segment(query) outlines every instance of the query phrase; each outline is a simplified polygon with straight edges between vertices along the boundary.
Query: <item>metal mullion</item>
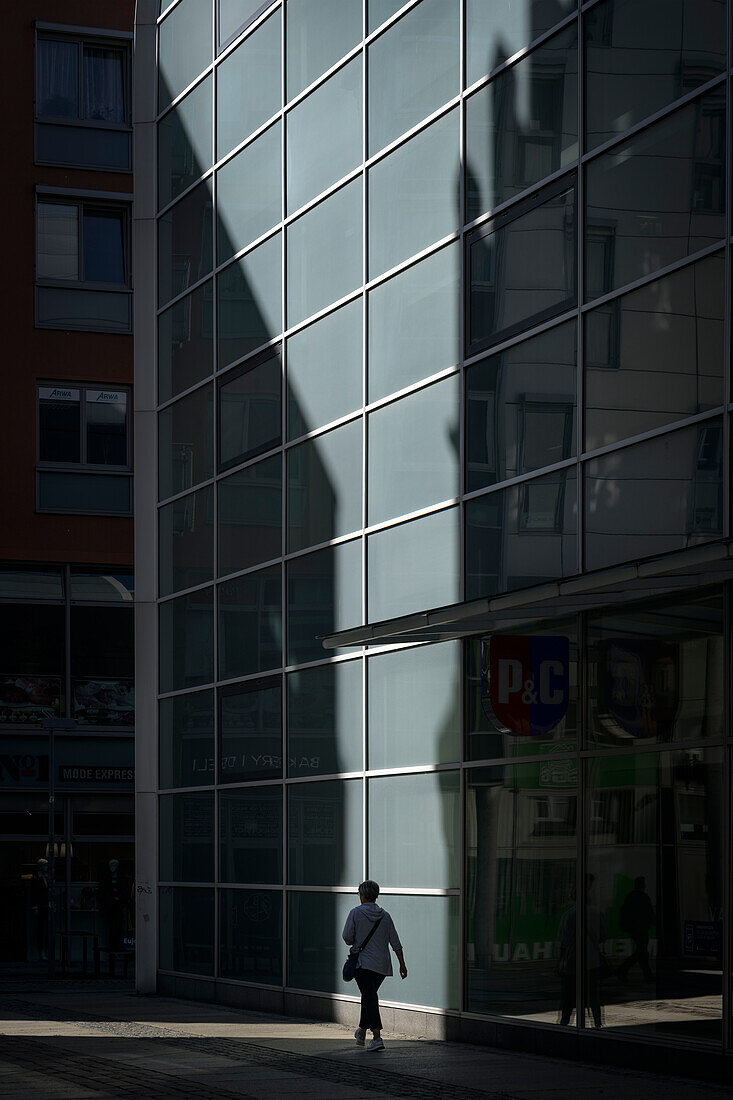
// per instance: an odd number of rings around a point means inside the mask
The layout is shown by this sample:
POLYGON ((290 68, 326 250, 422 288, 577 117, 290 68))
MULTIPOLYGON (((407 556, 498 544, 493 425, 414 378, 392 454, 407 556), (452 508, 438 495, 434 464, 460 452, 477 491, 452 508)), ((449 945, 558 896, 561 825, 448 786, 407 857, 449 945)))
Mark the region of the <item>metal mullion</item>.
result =
MULTIPOLYGON (((460 0, 459 7, 459 221, 460 230, 458 290, 459 309, 458 314, 459 337, 458 344, 459 374, 459 446, 458 450, 459 466, 459 559, 459 596, 462 601, 466 598, 466 586, 467 569, 466 556, 465 509, 464 500, 466 489, 466 410, 467 392, 465 362, 466 344, 466 312, 464 305, 466 298, 466 264, 463 259, 466 252, 466 231, 465 227, 466 213, 466 121, 465 98, 466 68, 466 9, 465 0, 460 0)), ((460 996, 459 1003, 463 1006, 464 955, 461 947, 459 977, 460 996)))
POLYGON ((584 21, 582 14, 578 9, 577 16, 578 63, 577 68, 577 110, 578 150, 576 182, 576 287, 577 293, 576 316, 576 467, 576 539, 577 573, 584 573, 585 549, 584 535, 585 523, 584 466, 581 457, 585 449, 585 429, 584 388, 585 360, 584 319, 580 311, 585 295, 585 171, 582 161, 582 153, 585 147, 585 70, 584 21))
POLYGON ((727 743, 724 749, 722 806, 723 810, 722 863, 722 896, 723 902, 722 925, 722 973, 726 976, 722 987, 723 1049, 729 1051, 733 1037, 731 1017, 731 976, 730 967, 733 930, 731 924, 733 893, 731 878, 731 852, 733 843, 731 813, 733 807, 731 793, 732 765, 731 754, 733 750, 730 743, 731 717, 731 681, 733 649, 731 645, 731 633, 733 626, 731 611, 731 599, 733 595, 733 584, 723 583, 723 649, 724 665, 723 688, 723 728, 727 743))
POLYGON ((282 884, 280 888, 281 904, 281 989, 286 988, 289 968, 288 945, 288 923, 289 919, 287 889, 289 874, 288 847, 288 811, 287 772, 288 754, 287 676, 285 671, 289 651, 287 567, 284 560, 287 547, 287 472, 286 453, 283 445, 287 437, 287 376, 286 369, 287 341, 285 337, 287 318, 287 232, 285 224, 287 209, 287 152, 285 106, 287 93, 286 75, 287 68, 286 5, 284 0, 280 7, 280 40, 281 44, 280 65, 281 189, 281 371, 281 567, 281 629, 282 633, 281 710, 282 778, 280 787, 282 794, 281 820, 282 824, 281 852, 282 884))
MULTIPOLYGON (((362 324, 362 485, 361 590, 362 622, 368 621, 368 540, 364 532, 367 526, 369 501, 368 486, 368 465, 369 459, 367 406, 369 399, 368 373, 370 344, 368 326, 369 319, 367 286, 369 275, 369 173, 367 168, 369 111, 368 104, 369 85, 368 74, 368 0, 364 0, 363 7, 362 74, 362 324)), ((369 875, 369 784, 365 774, 368 764, 369 741, 368 734, 370 717, 368 699, 369 670, 366 655, 366 649, 362 646, 361 653, 362 721, 361 791, 362 795, 362 875, 364 881, 369 875)))
MULTIPOLYGON (((220 902, 221 892, 218 885, 221 879, 220 853, 221 837, 219 777, 219 764, 221 759, 220 744, 218 693, 215 687, 214 692, 214 715, 213 726, 215 755, 213 782, 214 818, 214 884, 213 975, 218 979, 220 966, 220 902)), ((213 577, 218 578, 218 488, 216 480, 219 452, 218 445, 219 421, 217 406, 219 397, 216 385, 211 384, 212 406, 212 442, 214 457, 213 467, 215 472, 212 484, 213 510, 213 577)), ((214 621, 213 652, 213 680, 217 683, 219 661, 218 590, 215 582, 213 603, 214 621)), ((212 276, 212 347, 213 363, 218 361, 218 312, 216 306, 216 287, 212 276)), ((216 228, 218 204, 217 181, 212 171, 211 201, 212 205, 212 249, 216 257, 218 247, 216 228)), ((217 106, 216 82, 212 68, 211 123, 211 149, 216 150, 216 128, 217 106)), ((216 51, 217 13, 218 3, 212 2, 212 44, 214 56, 216 51)))
POLYGON ((70 719, 72 715, 71 710, 71 586, 70 581, 71 573, 70 566, 67 562, 63 568, 65 604, 65 709, 66 716, 70 719))
MULTIPOLYGON (((726 305, 724 312, 724 403, 727 410, 731 400, 731 287, 732 283, 731 270, 731 232, 733 225, 731 207, 733 197, 729 184, 726 188, 726 235, 724 276, 725 286, 724 301, 726 305)), ((731 433, 730 414, 723 416, 723 468, 722 489, 723 509, 722 524, 724 537, 730 537, 732 528, 730 496, 731 482, 729 457, 731 453, 731 433)), ((731 80, 726 77, 726 110, 724 178, 730 178, 733 143, 730 121, 731 109, 731 80)), ((728 66, 731 62, 731 34, 728 33, 728 66)), ((731 13, 729 4, 728 19, 729 26, 731 22, 731 13)))
POLYGON ((576 1006, 576 1031, 585 1026, 585 993, 583 980, 585 975, 586 894, 585 890, 587 814, 586 803, 586 777, 589 769, 583 751, 586 745, 587 723, 587 631, 588 613, 580 611, 576 617, 578 636, 578 724, 575 755, 576 762, 576 859, 575 882, 576 926, 575 934, 576 970, 575 1002, 576 1006))

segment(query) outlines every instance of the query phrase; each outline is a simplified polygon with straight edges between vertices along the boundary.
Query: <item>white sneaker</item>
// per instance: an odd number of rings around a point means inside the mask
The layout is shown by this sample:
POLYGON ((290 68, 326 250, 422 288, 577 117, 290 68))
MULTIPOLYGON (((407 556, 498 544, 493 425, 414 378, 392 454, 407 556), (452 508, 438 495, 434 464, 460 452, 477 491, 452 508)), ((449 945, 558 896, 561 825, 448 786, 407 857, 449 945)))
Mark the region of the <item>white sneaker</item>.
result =
POLYGON ((365 1044, 366 1032, 360 1032, 360 1028, 357 1028, 354 1033, 355 1040, 357 1045, 363 1047, 365 1044))
POLYGON ((383 1041, 380 1036, 380 1038, 376 1038, 371 1041, 367 1048, 367 1051, 379 1051, 385 1049, 385 1045, 383 1041))

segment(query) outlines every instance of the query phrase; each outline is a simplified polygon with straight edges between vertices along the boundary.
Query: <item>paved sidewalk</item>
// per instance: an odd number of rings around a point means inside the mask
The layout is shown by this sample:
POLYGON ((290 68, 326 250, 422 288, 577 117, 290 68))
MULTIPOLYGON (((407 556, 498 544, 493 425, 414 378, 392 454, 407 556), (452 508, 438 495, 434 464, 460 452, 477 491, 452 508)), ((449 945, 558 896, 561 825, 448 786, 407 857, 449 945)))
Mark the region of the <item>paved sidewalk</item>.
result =
POLYGON ((377 1100, 381 1097, 415 1097, 430 1100, 567 1100, 671 1100, 720 1100, 731 1093, 726 1088, 463 1044, 394 1038, 388 1039, 386 1052, 370 1054, 356 1047, 350 1030, 338 1025, 299 1020, 159 997, 139 997, 127 990, 94 988, 92 983, 46 990, 19 986, 0 988, 0 1096, 5 1100, 101 1100, 113 1097, 215 1097, 257 1100, 306 1096, 315 1100, 377 1100))

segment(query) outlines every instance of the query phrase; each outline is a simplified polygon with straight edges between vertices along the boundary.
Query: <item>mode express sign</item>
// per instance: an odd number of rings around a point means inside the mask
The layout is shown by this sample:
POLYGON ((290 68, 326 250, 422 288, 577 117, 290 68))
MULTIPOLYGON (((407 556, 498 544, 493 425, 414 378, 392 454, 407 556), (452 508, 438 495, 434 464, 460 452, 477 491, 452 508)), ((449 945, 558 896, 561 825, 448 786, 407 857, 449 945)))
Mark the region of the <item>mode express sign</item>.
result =
POLYGON ((565 636, 535 636, 499 635, 482 641, 482 706, 488 718, 498 727, 520 736, 540 736, 546 734, 565 717, 569 700, 569 639, 565 636))

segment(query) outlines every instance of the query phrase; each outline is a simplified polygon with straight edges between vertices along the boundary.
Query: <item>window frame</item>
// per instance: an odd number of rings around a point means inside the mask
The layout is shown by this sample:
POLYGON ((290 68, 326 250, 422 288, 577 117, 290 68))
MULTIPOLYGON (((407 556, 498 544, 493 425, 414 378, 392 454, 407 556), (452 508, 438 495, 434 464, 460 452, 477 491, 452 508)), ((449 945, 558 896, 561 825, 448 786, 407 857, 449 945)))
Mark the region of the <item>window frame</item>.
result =
MULTIPOLYGON (((132 33, 120 30, 74 26, 36 21, 34 28, 34 163, 39 164, 60 164, 58 160, 41 157, 39 149, 39 125, 77 127, 93 130, 126 133, 130 134, 128 164, 125 168, 89 162, 79 163, 77 167, 127 174, 132 174, 132 33), (76 117, 41 114, 39 110, 39 82, 38 47, 39 41, 70 43, 77 45, 78 59, 78 113, 76 117), (83 71, 84 47, 105 47, 119 50, 123 56, 122 72, 124 120, 119 122, 88 118, 84 116, 83 71)), ((75 165, 64 162, 62 167, 72 167, 75 165)))
POLYGON ((45 472, 103 475, 132 478, 132 444, 133 440, 132 421, 132 387, 127 384, 112 384, 108 386, 100 383, 56 382, 40 379, 36 379, 36 513, 52 514, 117 515, 127 517, 133 515, 132 493, 130 497, 130 507, 128 511, 109 511, 49 508, 40 506, 40 475, 45 472), (86 461, 87 449, 87 391, 107 389, 126 393, 125 432, 127 460, 126 465, 90 463, 86 461), (50 387, 80 390, 79 406, 80 462, 59 462, 41 459, 40 389, 50 387))

